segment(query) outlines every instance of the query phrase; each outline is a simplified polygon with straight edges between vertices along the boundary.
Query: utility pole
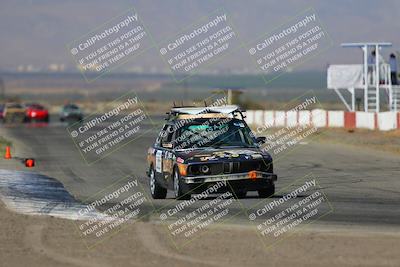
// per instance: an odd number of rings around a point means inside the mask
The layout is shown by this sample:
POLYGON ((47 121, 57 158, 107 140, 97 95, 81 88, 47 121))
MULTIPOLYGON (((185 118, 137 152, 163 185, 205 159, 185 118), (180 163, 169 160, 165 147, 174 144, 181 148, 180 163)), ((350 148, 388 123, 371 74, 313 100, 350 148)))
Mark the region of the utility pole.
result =
POLYGON ((183 101, 186 101, 188 97, 188 86, 186 78, 183 82, 183 101))
POLYGON ((0 76, 0 97, 3 101, 5 98, 5 85, 3 80, 0 76))

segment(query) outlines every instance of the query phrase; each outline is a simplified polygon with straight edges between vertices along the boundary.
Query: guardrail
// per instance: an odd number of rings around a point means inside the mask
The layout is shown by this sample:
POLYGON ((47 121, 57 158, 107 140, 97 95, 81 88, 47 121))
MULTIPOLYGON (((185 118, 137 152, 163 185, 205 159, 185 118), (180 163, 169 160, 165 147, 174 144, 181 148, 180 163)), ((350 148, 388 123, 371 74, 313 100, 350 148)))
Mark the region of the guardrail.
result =
POLYGON ((386 131, 400 129, 400 112, 381 112, 377 113, 373 112, 358 112, 336 111, 330 111, 319 109, 312 110, 291 111, 271 110, 248 110, 246 113, 246 122, 250 125, 260 126, 265 125, 272 127, 278 127, 299 126, 312 125, 319 128, 327 127, 330 128, 340 128, 353 129, 357 128, 375 130, 386 131))

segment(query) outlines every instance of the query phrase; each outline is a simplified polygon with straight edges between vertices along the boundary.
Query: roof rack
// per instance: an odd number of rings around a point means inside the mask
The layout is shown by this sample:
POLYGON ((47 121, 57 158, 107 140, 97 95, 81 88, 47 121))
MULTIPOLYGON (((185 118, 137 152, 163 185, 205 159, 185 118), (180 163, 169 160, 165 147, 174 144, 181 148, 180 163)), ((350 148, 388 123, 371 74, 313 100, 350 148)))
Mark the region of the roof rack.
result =
POLYGON ((227 105, 223 106, 211 106, 199 107, 189 106, 173 107, 170 112, 166 112, 167 116, 166 120, 176 119, 179 115, 191 115, 195 116, 197 115, 201 116, 203 114, 211 114, 209 113, 218 114, 225 114, 227 115, 232 114, 234 117, 237 113, 238 114, 240 115, 242 120, 247 117, 242 113, 246 110, 242 110, 239 106, 233 105, 227 105))

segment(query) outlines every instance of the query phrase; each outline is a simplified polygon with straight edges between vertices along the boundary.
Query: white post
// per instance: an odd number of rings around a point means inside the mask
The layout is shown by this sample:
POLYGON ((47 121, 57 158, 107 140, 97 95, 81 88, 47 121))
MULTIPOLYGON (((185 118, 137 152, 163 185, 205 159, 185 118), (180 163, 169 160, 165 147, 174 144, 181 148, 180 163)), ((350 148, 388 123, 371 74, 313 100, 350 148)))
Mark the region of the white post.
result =
POLYGON ((227 95, 228 99, 228 105, 232 105, 233 99, 233 94, 232 89, 228 89, 227 95))
POLYGON ((390 65, 388 65, 387 70, 388 83, 389 99, 389 111, 393 111, 393 94, 391 78, 391 70, 390 65))
POLYGON ((375 98, 376 104, 376 112, 379 112, 380 107, 379 94, 379 85, 380 81, 379 64, 379 47, 376 43, 375 47, 375 51, 376 51, 375 55, 376 55, 375 61, 376 73, 376 100, 375 98))
POLYGON ((368 54, 368 47, 369 46, 365 45, 364 46, 362 49, 364 53, 364 111, 367 112, 368 110, 368 85, 369 81, 368 72, 368 58, 367 60, 368 54))
POLYGON ((354 113, 355 109, 355 89, 353 88, 350 89, 351 94, 352 104, 351 103, 352 107, 352 110, 354 113))

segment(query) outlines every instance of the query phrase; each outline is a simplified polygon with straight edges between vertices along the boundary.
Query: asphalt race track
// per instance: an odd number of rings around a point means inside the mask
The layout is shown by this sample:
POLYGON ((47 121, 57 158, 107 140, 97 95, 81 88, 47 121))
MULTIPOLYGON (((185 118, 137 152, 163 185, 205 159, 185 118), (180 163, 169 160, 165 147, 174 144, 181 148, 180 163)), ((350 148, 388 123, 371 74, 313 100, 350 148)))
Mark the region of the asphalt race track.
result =
MULTIPOLYGON (((275 163, 275 171, 278 175, 278 181, 276 185, 277 197, 289 191, 291 187, 286 187, 296 180, 308 174, 312 173, 317 179, 333 208, 332 212, 319 219, 317 223, 324 224, 359 225, 384 227, 397 225, 400 220, 400 198, 400 160, 398 156, 384 153, 376 153, 370 150, 331 144, 326 144, 316 141, 300 145, 298 148, 275 163)), ((56 179, 61 182, 69 193, 79 200, 83 201, 98 192, 117 181, 124 176, 132 174, 137 177, 148 192, 148 184, 146 174, 146 155, 147 149, 154 141, 159 129, 152 129, 146 136, 132 142, 105 158, 90 166, 86 165, 67 132, 65 124, 57 123, 51 123, 47 125, 38 125, 32 124, 13 127, 2 126, 1 131, 5 136, 13 141, 14 156, 23 157, 35 157, 37 166, 33 170, 56 179)), ((253 192, 248 194, 248 198, 239 200, 246 207, 250 207, 261 201, 253 192)), ((156 210, 173 202, 172 192, 168 192, 167 200, 152 200, 156 210)), ((247 215, 241 214, 232 223, 243 223, 247 215)), ((159 215, 155 212, 151 218, 158 219, 159 215)), ((25 170, 21 163, 21 170, 25 170)))

